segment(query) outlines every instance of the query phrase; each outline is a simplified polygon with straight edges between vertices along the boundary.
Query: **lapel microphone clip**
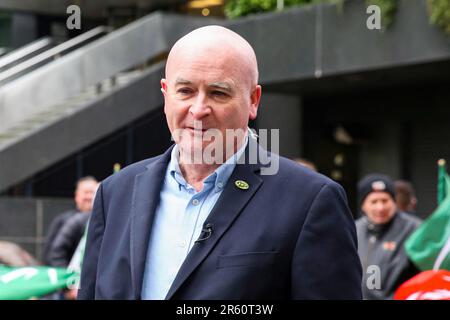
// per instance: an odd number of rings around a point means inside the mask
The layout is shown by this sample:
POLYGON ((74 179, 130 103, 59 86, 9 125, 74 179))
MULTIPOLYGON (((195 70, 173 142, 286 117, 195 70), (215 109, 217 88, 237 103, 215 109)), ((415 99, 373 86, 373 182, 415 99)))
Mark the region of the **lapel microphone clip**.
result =
POLYGON ((213 232, 213 224, 209 223, 207 223, 202 230, 202 231, 198 240, 195 241, 195 243, 199 243, 205 241, 210 238, 213 232))

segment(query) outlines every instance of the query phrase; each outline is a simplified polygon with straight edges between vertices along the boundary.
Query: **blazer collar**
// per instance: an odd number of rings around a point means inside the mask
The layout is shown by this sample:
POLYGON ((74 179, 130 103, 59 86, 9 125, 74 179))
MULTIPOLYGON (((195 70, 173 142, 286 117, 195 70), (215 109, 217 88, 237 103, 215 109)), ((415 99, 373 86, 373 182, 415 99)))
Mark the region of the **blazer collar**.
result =
POLYGON ((170 156, 173 145, 165 153, 146 166, 146 170, 135 177, 132 199, 131 216, 130 245, 130 261, 131 275, 135 298, 140 299, 141 295, 142 285, 150 233, 155 213, 159 200, 159 195, 164 178, 167 165, 170 160, 170 156))

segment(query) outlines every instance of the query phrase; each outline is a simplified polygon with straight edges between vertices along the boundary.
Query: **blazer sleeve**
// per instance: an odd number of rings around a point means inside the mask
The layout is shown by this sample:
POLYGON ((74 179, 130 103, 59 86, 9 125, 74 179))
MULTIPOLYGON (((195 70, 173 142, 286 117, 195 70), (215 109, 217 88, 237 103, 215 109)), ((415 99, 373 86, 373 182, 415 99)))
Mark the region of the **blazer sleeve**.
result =
POLYGON ((357 241, 355 224, 347 203, 345 192, 341 186, 329 180, 319 191, 312 203, 298 238, 294 252, 291 271, 292 272, 291 295, 293 299, 362 299, 361 281, 362 275, 362 270, 357 250, 357 241))
POLYGON ((89 223, 83 259, 82 268, 80 279, 80 284, 77 299, 82 300, 95 299, 95 293, 97 273, 98 258, 99 256, 102 243, 105 225, 105 218, 103 200, 103 185, 101 184, 98 189, 94 202, 92 214, 89 223))

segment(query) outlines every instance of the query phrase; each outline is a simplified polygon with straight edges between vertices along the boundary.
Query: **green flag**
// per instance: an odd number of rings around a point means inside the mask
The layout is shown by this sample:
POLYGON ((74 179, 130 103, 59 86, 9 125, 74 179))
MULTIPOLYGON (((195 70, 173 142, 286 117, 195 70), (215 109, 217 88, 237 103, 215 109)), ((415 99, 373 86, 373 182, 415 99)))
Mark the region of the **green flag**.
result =
POLYGON ((450 178, 446 171, 444 160, 440 160, 438 168, 438 207, 424 223, 409 237, 405 243, 405 250, 411 261, 422 271, 434 269, 441 269, 450 270, 450 257, 449 253, 450 249, 450 178))
POLYGON ((20 300, 34 298, 46 295, 61 289, 64 289, 72 285, 78 281, 78 274, 70 272, 63 268, 55 268, 38 266, 28 267, 12 267, 0 265, 0 300, 20 300))

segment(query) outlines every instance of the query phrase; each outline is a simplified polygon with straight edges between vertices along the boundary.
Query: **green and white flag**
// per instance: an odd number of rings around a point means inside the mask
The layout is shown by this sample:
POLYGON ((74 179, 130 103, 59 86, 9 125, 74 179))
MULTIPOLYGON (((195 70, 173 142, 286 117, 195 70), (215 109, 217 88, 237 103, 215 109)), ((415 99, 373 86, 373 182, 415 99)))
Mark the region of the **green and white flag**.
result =
POLYGON ((445 161, 440 159, 438 170, 438 207, 408 239, 405 243, 405 250, 411 261, 422 271, 429 270, 437 270, 439 269, 450 270, 450 179, 445 168, 445 161))
POLYGON ((0 300, 21 300, 40 297, 52 293, 61 289, 65 289, 74 285, 78 282, 79 276, 77 273, 67 271, 65 268, 56 268, 39 266, 27 267, 12 267, 0 265, 0 300))

